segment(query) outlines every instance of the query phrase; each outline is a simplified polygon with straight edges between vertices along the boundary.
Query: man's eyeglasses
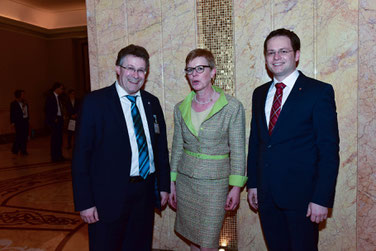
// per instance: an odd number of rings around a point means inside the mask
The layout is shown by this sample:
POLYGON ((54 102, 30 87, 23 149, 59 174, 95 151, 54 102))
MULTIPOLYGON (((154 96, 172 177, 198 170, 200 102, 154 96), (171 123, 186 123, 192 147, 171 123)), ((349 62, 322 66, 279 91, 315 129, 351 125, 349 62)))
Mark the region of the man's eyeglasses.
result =
POLYGON ((189 67, 185 68, 185 73, 188 75, 194 74, 192 73, 195 71, 198 73, 203 73, 206 67, 210 68, 210 66, 206 65, 199 65, 195 67, 189 67))
POLYGON ((132 74, 134 74, 136 72, 140 75, 144 75, 146 74, 146 70, 142 69, 136 69, 132 67, 128 66, 126 66, 118 65, 122 68, 126 70, 132 74))
POLYGON ((266 54, 268 57, 273 57, 278 54, 280 56, 285 56, 294 50, 280 49, 279 51, 275 51, 271 50, 272 51, 267 51, 266 54))

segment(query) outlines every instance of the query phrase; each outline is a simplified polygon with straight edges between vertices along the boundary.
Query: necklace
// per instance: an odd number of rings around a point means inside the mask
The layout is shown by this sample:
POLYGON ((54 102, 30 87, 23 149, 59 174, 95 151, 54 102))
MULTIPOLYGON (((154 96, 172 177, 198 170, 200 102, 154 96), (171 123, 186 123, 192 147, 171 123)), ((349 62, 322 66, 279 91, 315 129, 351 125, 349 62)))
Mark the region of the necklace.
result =
POLYGON ((197 93, 194 97, 194 101, 199 104, 201 105, 205 105, 213 101, 214 96, 216 92, 214 90, 212 94, 212 95, 209 99, 209 100, 202 102, 203 101, 198 101, 197 98, 197 93))

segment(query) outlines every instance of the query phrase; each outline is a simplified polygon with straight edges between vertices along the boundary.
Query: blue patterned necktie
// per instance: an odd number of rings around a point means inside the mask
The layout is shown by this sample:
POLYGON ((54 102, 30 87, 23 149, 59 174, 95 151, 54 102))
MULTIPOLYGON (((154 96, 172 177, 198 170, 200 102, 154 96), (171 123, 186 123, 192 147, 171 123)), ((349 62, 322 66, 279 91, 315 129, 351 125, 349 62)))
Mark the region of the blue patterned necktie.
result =
POLYGON ((137 96, 135 96, 127 95, 126 97, 130 100, 131 104, 131 113, 133 121, 134 129, 137 143, 138 147, 139 157, 139 173, 142 178, 146 179, 147 175, 149 174, 150 168, 149 156, 147 143, 145 134, 142 122, 141 116, 136 104, 136 100, 137 96))

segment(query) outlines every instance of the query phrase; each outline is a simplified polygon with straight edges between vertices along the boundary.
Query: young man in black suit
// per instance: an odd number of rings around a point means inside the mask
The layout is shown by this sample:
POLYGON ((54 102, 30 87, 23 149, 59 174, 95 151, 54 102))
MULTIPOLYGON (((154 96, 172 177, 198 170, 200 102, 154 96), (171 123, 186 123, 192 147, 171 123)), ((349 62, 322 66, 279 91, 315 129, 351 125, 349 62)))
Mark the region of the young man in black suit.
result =
POLYGON ((55 82, 52 87, 51 90, 46 99, 45 106, 45 116, 46 122, 51 132, 50 148, 51 162, 58 162, 66 160, 62 154, 63 132, 63 126, 64 122, 61 98, 61 94, 63 94, 64 90, 63 84, 59 82, 55 82))
POLYGON ((117 81, 111 86, 95 91, 86 96, 83 103, 77 131, 72 168, 74 198, 76 211, 80 211, 82 219, 89 224, 89 245, 91 251, 120 250, 124 251, 129 250, 150 251, 152 244, 152 236, 154 216, 154 207, 164 206, 167 202, 170 185, 170 173, 165 122, 161 106, 157 97, 141 89, 145 82, 149 66, 149 55, 145 48, 134 45, 130 45, 119 51, 116 64, 117 81))
POLYGON ((251 132, 249 141, 248 164, 248 199, 251 207, 259 211, 262 228, 268 249, 281 251, 288 250, 317 250, 318 240, 318 224, 327 218, 329 208, 333 207, 336 182, 339 165, 339 138, 334 91, 331 85, 308 77, 296 69, 300 56, 300 39, 294 32, 284 29, 279 29, 270 33, 264 42, 264 52, 267 68, 273 76, 273 80, 255 89, 253 94, 251 132))

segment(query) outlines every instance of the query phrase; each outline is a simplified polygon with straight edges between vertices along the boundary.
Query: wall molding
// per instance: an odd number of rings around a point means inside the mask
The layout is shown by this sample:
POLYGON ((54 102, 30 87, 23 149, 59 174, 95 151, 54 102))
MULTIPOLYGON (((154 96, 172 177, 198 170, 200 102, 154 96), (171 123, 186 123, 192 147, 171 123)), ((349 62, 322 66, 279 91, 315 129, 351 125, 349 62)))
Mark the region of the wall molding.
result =
POLYGON ((65 28, 51 29, 42 28, 37 26, 22 22, 0 16, 0 30, 10 31, 38 37, 41 38, 50 40, 54 39, 73 38, 87 38, 87 26, 82 26, 65 28))

